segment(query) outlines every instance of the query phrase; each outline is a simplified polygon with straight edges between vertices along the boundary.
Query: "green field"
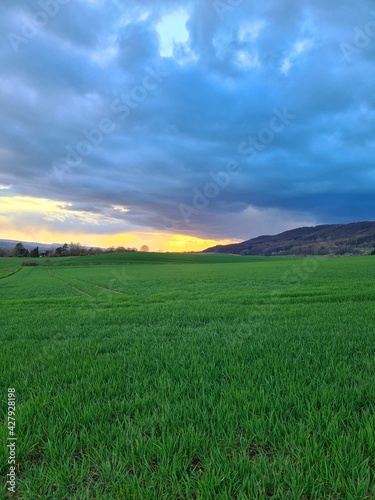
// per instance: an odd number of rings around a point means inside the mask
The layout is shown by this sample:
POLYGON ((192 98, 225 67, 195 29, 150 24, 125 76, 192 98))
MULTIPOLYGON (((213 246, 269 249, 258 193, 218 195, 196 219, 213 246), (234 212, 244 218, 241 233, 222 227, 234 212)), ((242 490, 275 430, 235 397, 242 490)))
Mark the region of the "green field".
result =
POLYGON ((365 257, 309 259, 131 253, 69 258, 37 259, 39 267, 21 267, 21 259, 0 259, 1 410, 1 497, 7 498, 6 475, 9 471, 7 441, 7 388, 16 388, 16 494, 8 497, 31 499, 354 499, 375 499, 375 333, 375 256, 365 257))

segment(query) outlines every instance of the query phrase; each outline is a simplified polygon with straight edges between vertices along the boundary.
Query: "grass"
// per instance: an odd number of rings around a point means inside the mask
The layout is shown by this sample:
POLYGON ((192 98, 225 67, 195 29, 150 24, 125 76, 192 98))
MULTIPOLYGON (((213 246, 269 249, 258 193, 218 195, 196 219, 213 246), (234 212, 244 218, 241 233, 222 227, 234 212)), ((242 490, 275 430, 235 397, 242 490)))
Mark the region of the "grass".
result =
POLYGON ((19 271, 20 269, 19 265, 15 264, 8 264, 0 266, 0 279, 5 278, 19 271))
MULTIPOLYGON (((283 499, 375 499, 374 379, 375 262, 373 257, 303 259, 283 258, 263 258, 205 255, 114 254, 81 258, 41 259, 41 267, 26 267, 5 278, 8 259, 0 259, 1 314, 0 319, 2 349, 0 355, 2 415, 6 414, 7 387, 16 387, 17 443, 17 498, 116 499, 186 499, 266 498, 283 499)), ((1 477, 8 473, 7 448, 1 447, 1 477)), ((2 416, 1 438, 5 444, 7 435, 2 416)), ((7 496, 4 478, 1 484, 3 497, 7 496)))

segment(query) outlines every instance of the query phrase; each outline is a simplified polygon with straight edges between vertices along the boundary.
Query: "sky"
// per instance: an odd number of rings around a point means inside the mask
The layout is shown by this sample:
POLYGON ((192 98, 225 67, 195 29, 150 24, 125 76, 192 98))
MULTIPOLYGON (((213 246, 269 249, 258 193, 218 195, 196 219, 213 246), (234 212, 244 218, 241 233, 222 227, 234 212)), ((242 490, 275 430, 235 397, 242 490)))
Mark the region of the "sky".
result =
POLYGON ((152 251, 189 251, 281 232, 298 226, 375 220, 375 139, 375 4, 369 0, 264 0, 260 3, 241 0, 138 0, 2 0, 0 8, 0 239, 64 243, 72 241, 89 246, 149 246, 152 251))

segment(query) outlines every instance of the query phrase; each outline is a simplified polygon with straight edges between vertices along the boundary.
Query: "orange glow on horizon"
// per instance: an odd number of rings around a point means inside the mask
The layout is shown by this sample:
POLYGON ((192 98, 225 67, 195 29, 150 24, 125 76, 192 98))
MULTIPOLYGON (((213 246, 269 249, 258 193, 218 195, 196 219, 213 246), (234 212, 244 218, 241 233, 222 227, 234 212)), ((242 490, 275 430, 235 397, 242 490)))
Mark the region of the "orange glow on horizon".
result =
MULTIPOLYGON (((46 244, 75 242, 87 247, 96 247, 107 248, 113 246, 135 247, 139 249, 143 245, 148 245, 151 251, 185 252, 194 251, 200 251, 214 245, 233 243, 233 240, 217 240, 201 238, 184 234, 164 233, 155 231, 149 232, 138 231, 124 232, 117 232, 102 234, 95 232, 96 225, 103 220, 95 214, 70 210, 66 210, 68 204, 63 202, 27 197, 16 196, 12 197, 0 197, 0 239, 17 240, 23 242, 36 242, 46 244), (78 228, 65 227, 61 229, 56 226, 63 223, 67 226, 72 217, 78 228), (84 225, 90 225, 90 231, 84 232, 78 229, 84 225), (46 221, 54 224, 52 228, 47 227, 46 221)), ((108 230, 112 219, 108 218, 108 230)))
POLYGON ((78 243, 86 247, 97 247, 106 248, 119 246, 140 248, 143 244, 149 246, 150 251, 156 252, 160 251, 165 252, 198 252, 212 246, 234 243, 236 241, 230 240, 213 240, 178 234, 143 233, 139 232, 108 235, 90 234, 85 234, 74 232, 65 232, 49 231, 37 228, 28 228, 20 230, 16 229, 5 232, 0 231, 0 239, 16 240, 22 242, 36 242, 46 244, 60 243, 60 244, 73 242, 78 243))

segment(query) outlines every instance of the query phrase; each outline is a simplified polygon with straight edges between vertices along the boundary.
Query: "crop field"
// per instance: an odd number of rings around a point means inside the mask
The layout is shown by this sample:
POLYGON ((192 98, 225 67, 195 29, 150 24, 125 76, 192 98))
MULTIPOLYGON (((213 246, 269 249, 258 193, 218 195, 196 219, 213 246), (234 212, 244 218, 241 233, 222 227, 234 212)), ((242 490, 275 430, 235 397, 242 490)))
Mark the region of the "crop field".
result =
POLYGON ((375 257, 321 258, 264 258, 221 255, 187 255, 133 253, 37 260, 37 267, 21 267, 22 259, 0 259, 1 420, 1 498, 48 499, 354 499, 375 499, 375 257), (16 494, 7 493, 8 454, 7 388, 15 388, 16 494))

